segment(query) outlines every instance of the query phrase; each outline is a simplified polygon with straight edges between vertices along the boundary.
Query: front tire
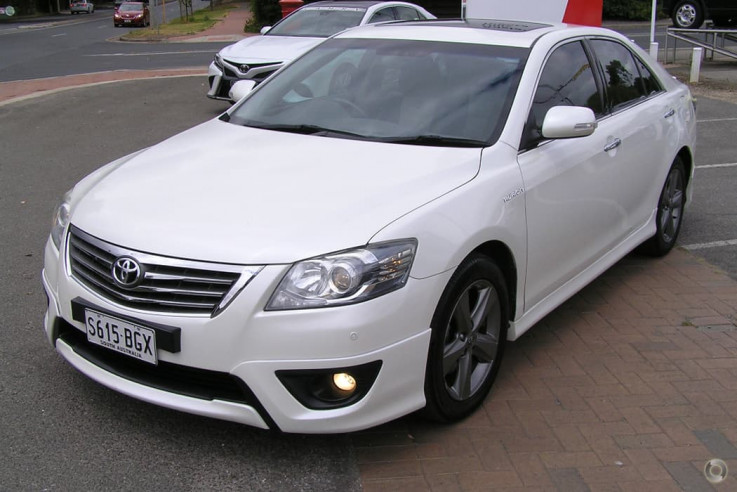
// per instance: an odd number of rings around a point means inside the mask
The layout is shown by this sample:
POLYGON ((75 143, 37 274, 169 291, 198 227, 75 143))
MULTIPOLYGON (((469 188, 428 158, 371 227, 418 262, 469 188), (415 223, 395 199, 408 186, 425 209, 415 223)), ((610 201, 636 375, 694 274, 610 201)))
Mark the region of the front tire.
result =
POLYGON ((655 235, 644 244, 646 252, 653 256, 665 256, 675 245, 682 223, 685 204, 686 176, 685 167, 680 158, 676 158, 669 171, 659 199, 656 217, 657 229, 655 235))
POLYGON ((705 19, 705 13, 702 4, 696 0, 682 0, 675 5, 672 12, 672 16, 673 25, 678 28, 691 29, 698 29, 703 23, 705 19))
POLYGON ((434 314, 431 325, 432 332, 426 371, 425 391, 426 401, 425 415, 431 419, 443 422, 457 421, 469 415, 481 405, 488 393, 499 370, 505 345, 509 318, 509 307, 507 287, 503 274, 496 264, 486 256, 472 255, 459 266, 446 287, 434 314))

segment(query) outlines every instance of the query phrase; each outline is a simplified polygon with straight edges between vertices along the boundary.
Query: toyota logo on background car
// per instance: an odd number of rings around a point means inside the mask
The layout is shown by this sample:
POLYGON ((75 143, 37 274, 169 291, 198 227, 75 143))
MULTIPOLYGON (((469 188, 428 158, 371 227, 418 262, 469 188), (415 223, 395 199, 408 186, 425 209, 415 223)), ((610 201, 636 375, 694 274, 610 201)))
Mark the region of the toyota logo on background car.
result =
POLYGON ((143 277, 141 265, 134 259, 129 257, 119 257, 114 263, 112 269, 112 275, 116 283, 122 287, 127 288, 135 287, 143 277))

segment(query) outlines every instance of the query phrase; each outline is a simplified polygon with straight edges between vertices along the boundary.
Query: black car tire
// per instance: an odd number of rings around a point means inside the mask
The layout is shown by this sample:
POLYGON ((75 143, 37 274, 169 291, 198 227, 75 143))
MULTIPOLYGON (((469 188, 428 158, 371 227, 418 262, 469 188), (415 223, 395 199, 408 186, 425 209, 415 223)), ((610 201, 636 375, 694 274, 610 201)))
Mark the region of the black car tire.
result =
POLYGON ((676 158, 668 173, 659 198, 656 216, 657 229, 655 235, 642 245, 644 250, 649 255, 658 257, 667 254, 675 245, 682 223, 686 197, 686 174, 685 167, 680 158, 676 158))
POLYGON ((703 5, 699 0, 681 0, 675 4, 671 14, 673 25, 678 28, 691 29, 698 29, 704 23, 705 17, 705 13, 703 5))
POLYGON ((461 264, 451 278, 442 295, 431 322, 432 332, 427 363, 425 385, 426 406, 423 412, 430 419, 443 422, 457 421, 467 416, 482 404, 490 389, 499 370, 505 345, 509 320, 509 305, 506 281, 499 267, 486 256, 474 254, 461 264))

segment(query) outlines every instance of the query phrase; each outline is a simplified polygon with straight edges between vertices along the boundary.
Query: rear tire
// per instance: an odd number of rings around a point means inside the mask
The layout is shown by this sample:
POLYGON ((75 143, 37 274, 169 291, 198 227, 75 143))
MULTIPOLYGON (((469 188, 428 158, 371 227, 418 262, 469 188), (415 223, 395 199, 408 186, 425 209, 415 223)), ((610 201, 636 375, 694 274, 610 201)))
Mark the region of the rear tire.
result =
POLYGON ((686 177, 685 166, 680 158, 676 158, 669 171, 658 202, 656 217, 657 229, 655 235, 643 244, 645 252, 653 256, 665 256, 675 245, 682 223, 686 197, 685 193, 686 187, 686 177))
POLYGON ((482 404, 491 387, 500 367, 505 345, 509 320, 508 295, 505 279, 497 265, 486 256, 472 255, 459 266, 446 287, 434 314, 431 324, 432 331, 426 370, 425 390, 426 402, 424 413, 430 419, 443 422, 457 421, 469 415, 482 404))

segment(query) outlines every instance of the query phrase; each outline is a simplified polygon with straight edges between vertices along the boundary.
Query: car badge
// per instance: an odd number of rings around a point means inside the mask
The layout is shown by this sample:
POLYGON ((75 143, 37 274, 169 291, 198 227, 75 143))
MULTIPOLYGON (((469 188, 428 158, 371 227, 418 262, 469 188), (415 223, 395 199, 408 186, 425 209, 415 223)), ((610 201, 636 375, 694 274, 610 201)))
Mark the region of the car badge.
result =
POLYGON ((123 288, 130 289, 138 285, 143 278, 143 271, 141 265, 134 258, 128 257, 119 257, 114 263, 112 269, 112 275, 116 284, 123 288))
POLYGON ((250 70, 250 66, 246 64, 243 64, 239 66, 239 70, 243 73, 245 73, 249 71, 250 70))

